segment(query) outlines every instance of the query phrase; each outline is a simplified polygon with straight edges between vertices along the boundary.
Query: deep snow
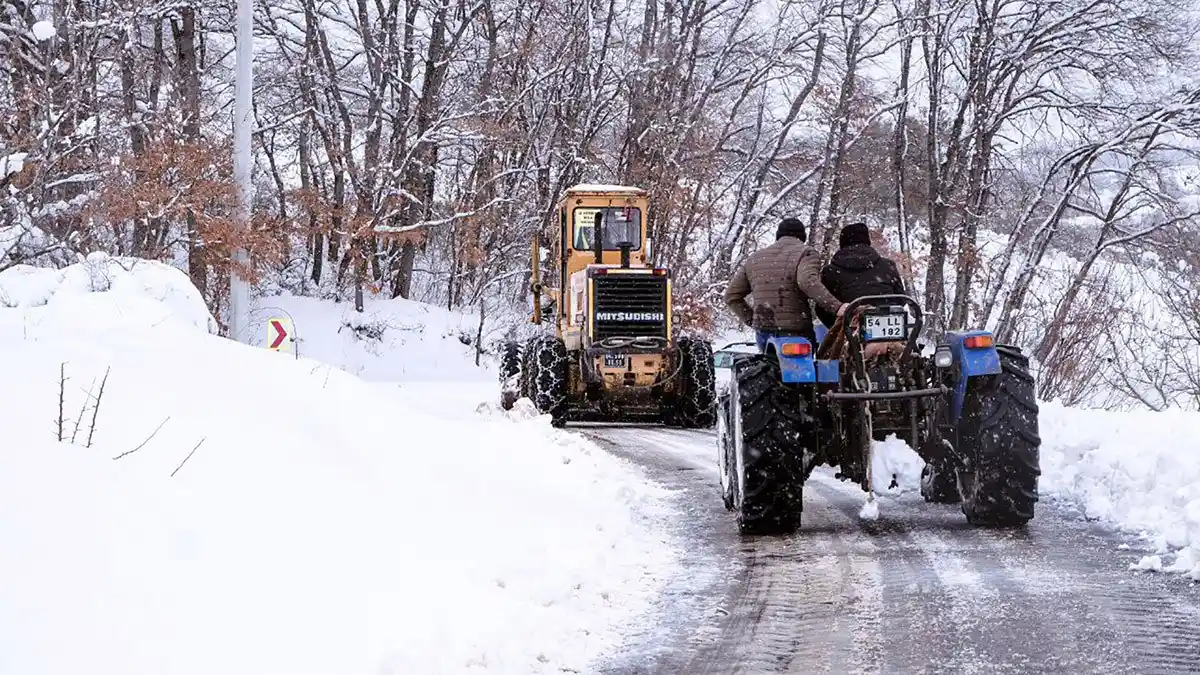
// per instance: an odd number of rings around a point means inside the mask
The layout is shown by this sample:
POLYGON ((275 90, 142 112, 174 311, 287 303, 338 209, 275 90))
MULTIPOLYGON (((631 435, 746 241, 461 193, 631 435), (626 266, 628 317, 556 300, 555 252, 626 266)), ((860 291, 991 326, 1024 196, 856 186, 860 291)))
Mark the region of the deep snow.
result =
POLYGON ((1041 403, 1042 475, 1040 486, 1043 493, 1064 498, 1080 505, 1088 517, 1115 524, 1127 531, 1142 535, 1158 554, 1159 561, 1142 560, 1139 569, 1161 569, 1187 574, 1191 579, 1200 581, 1200 413, 1185 411, 1142 411, 1120 412, 1074 409, 1051 403, 1041 403), (1161 556, 1167 556, 1171 562, 1163 563, 1161 556))
POLYGON ((617 648, 626 626, 641 619, 676 561, 676 549, 663 533, 667 493, 581 437, 556 430, 525 408, 507 414, 480 400, 368 382, 324 363, 229 342, 211 334, 215 326, 184 274, 160 264, 96 257, 60 272, 19 267, 0 273, 0 410, 0 600, 0 673, 42 673, 531 673, 586 672, 590 661, 617 648), (69 377, 63 390, 63 442, 58 442, 60 371, 69 377))

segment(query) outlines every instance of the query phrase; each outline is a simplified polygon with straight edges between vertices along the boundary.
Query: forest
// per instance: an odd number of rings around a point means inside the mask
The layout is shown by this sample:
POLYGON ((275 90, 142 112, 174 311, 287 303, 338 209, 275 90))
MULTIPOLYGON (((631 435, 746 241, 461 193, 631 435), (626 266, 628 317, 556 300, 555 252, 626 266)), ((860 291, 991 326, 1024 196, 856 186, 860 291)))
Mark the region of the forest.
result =
POLYGON ((842 223, 866 221, 902 268, 932 331, 984 326, 1033 355, 1042 399, 1107 407, 1200 407, 1200 94, 1197 5, 1187 0, 262 0, 254 7, 254 196, 249 230, 234 221, 238 193, 231 174, 235 3, 231 0, 0 0, 0 180, 0 271, 17 265, 62 266, 92 252, 168 261, 186 271, 218 317, 226 306, 234 249, 249 250, 249 265, 238 265, 259 290, 348 299, 359 290, 470 312, 521 313, 528 307, 530 238, 551 233, 553 206, 564 188, 582 182, 636 185, 650 191, 654 263, 674 269, 679 308, 696 331, 729 326, 719 294, 740 260, 771 239, 780 217, 797 216, 809 225, 811 243, 831 254, 842 223))

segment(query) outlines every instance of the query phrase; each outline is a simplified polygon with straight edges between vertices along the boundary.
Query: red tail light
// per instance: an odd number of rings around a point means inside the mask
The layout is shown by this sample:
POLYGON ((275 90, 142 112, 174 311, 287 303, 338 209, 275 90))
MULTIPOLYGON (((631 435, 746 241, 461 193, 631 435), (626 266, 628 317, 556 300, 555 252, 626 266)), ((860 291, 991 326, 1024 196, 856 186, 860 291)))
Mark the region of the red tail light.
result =
POLYGON ((795 342, 782 344, 779 351, 785 356, 808 356, 811 352, 812 348, 809 343, 795 342))
POLYGON ((994 342, 992 335, 979 335, 967 337, 964 341, 965 347, 971 349, 983 349, 992 347, 994 342))

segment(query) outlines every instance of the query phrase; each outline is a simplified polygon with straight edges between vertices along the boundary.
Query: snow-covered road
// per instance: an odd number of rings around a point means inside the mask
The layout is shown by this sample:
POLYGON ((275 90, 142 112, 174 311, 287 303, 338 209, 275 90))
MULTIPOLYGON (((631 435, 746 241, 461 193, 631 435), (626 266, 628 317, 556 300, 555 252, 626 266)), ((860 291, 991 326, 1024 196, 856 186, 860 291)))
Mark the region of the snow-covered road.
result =
POLYGON ((881 519, 871 523, 856 518, 864 495, 823 468, 806 484, 804 522, 800 534, 784 538, 739 539, 733 517, 720 504, 711 435, 654 428, 585 427, 581 430, 617 454, 638 462, 656 479, 680 490, 679 500, 688 509, 689 521, 679 526, 691 540, 686 580, 668 588, 661 605, 663 620, 655 632, 634 637, 635 644, 603 670, 610 673, 915 672, 994 673, 1058 672, 1081 673, 1200 673, 1200 588, 1177 577, 1139 575, 1127 569, 1138 554, 1117 549, 1122 537, 1089 522, 1070 508, 1043 501, 1036 519, 1023 531, 988 531, 969 527, 957 506, 928 505, 914 494, 883 498, 881 519))

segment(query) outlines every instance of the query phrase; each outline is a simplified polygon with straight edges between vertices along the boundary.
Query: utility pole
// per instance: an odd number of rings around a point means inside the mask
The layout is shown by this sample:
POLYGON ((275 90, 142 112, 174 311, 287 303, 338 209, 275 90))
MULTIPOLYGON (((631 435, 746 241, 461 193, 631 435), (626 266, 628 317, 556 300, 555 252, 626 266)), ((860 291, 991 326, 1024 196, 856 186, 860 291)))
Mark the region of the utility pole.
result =
MULTIPOLYGON (((251 133, 252 115, 253 6, 253 0, 237 0, 236 59, 234 122, 234 178, 237 184, 239 198, 236 215, 237 224, 245 231, 250 230, 250 206, 253 194, 251 133)), ((231 340, 248 343, 249 337, 246 333, 249 306, 249 290, 247 282, 234 269, 231 274, 229 313, 229 330, 231 340)), ((234 253, 233 262, 243 264, 249 260, 245 249, 238 248, 234 253)))

